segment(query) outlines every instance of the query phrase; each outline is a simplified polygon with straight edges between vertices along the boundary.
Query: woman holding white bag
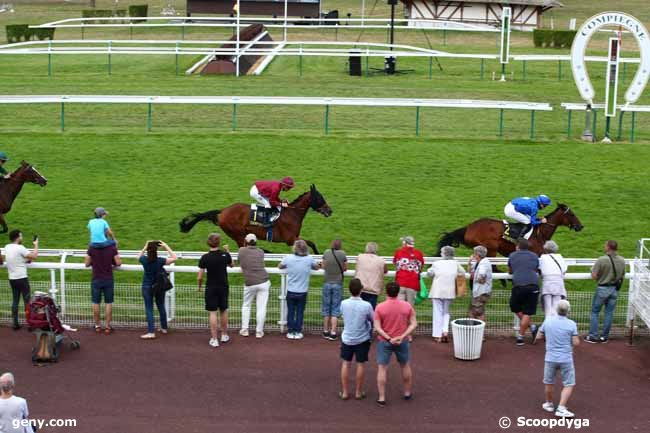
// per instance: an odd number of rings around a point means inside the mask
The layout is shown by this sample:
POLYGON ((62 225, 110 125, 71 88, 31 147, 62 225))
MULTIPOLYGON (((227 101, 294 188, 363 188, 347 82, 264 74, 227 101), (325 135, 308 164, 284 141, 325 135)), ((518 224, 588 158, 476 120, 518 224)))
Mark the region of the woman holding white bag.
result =
POLYGON ((433 314, 432 315, 432 336, 436 343, 446 343, 449 341, 448 337, 450 316, 449 311, 451 303, 456 296, 456 279, 459 275, 464 276, 465 271, 454 258, 455 251, 453 247, 449 246, 444 246, 441 251, 442 260, 435 261, 427 271, 427 275, 433 279, 429 297, 432 301, 433 314))

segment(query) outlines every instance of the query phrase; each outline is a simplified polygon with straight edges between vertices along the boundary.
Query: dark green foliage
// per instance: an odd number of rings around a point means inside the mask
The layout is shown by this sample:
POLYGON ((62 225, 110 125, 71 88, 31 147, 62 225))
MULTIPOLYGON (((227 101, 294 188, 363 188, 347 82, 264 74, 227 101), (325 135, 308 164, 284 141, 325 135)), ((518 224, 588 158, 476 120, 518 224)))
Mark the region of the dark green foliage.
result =
POLYGON ((557 48, 567 48, 571 46, 576 35, 576 31, 568 30, 535 29, 533 32, 533 41, 536 48, 548 48, 552 47, 557 48))
POLYGON ((16 24, 12 25, 6 25, 7 42, 12 43, 23 41, 28 41, 35 38, 39 40, 49 39, 52 40, 54 36, 55 28, 48 28, 30 29, 28 24, 16 24))

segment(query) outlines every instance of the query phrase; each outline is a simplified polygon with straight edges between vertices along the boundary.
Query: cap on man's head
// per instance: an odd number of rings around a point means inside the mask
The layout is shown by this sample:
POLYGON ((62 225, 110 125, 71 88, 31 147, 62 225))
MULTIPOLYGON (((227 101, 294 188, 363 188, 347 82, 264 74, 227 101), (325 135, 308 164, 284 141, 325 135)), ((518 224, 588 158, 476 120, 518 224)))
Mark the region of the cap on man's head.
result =
POLYGON ((410 236, 405 236, 401 238, 401 240, 404 244, 412 246, 414 246, 415 242, 413 236, 412 236, 408 235, 410 236))
POLYGON ((251 233, 250 233, 246 235, 245 240, 246 243, 252 243, 257 241, 257 238, 255 234, 251 233))
POLYGON ((102 207, 99 207, 95 208, 94 212, 97 218, 99 218, 108 214, 108 212, 102 207))

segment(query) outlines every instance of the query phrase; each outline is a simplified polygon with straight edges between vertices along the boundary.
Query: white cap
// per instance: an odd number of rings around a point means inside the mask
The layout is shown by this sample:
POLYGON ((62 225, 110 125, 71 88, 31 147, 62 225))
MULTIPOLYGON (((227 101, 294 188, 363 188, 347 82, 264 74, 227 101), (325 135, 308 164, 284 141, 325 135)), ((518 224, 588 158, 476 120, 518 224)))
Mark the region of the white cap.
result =
POLYGON ((246 235, 245 240, 246 243, 256 242, 257 240, 256 234, 250 233, 246 235))
POLYGON ((408 235, 410 236, 405 236, 401 238, 401 240, 404 244, 412 246, 414 246, 415 241, 414 240, 413 236, 408 235))

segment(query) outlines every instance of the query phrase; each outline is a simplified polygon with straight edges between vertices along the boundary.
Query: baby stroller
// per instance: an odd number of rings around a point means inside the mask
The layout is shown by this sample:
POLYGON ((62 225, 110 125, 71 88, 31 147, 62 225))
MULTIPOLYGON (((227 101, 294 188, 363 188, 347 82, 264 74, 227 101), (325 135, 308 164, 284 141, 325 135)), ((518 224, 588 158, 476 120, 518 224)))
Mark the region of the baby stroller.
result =
POLYGON ((70 342, 69 346, 72 351, 80 348, 80 342, 74 339, 69 335, 57 316, 59 311, 52 297, 47 294, 40 292, 35 292, 30 300, 27 321, 30 328, 35 334, 36 338, 36 344, 32 350, 32 361, 34 364, 44 362, 57 362, 59 354, 59 347, 66 338, 70 342))

